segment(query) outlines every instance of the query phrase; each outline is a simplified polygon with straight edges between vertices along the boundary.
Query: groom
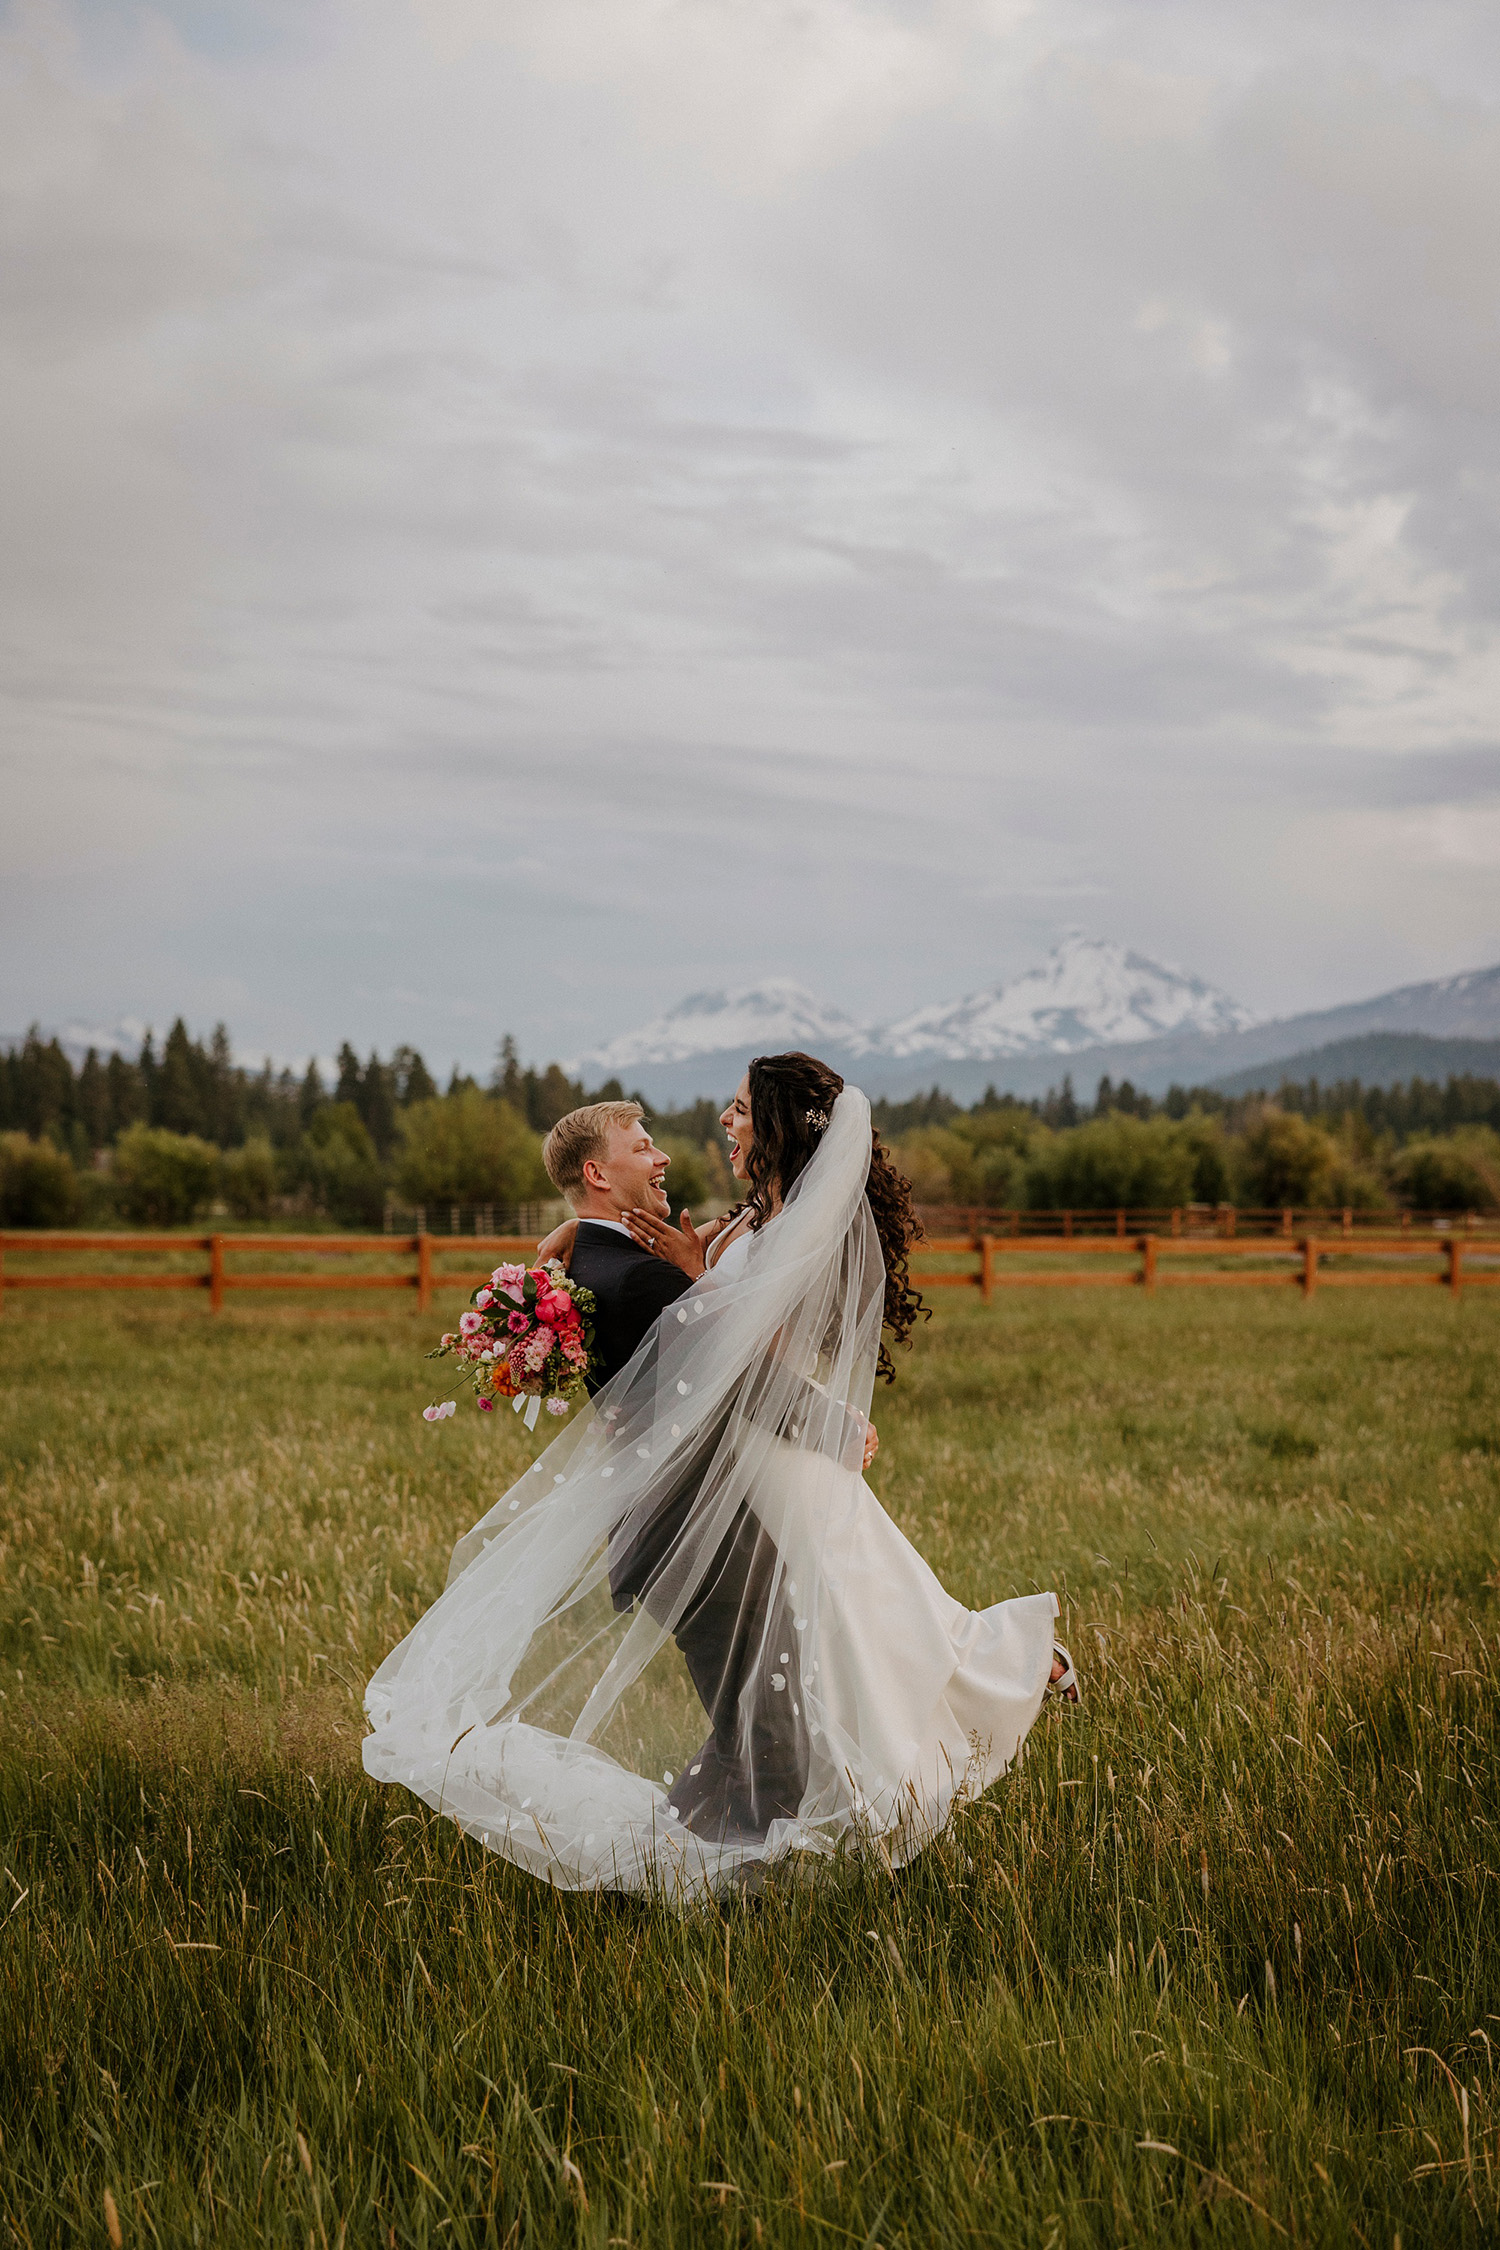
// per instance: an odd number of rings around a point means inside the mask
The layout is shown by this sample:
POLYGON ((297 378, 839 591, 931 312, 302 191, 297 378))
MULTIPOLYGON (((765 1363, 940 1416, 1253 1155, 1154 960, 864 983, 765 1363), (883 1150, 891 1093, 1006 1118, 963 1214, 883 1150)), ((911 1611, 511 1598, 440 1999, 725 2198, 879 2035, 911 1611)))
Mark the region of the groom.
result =
MULTIPOLYGON (((755 1694, 748 1763, 738 1744, 738 1697, 751 1667, 794 1645, 782 1598, 773 1599, 777 1552, 748 1503, 742 1502, 695 1598, 676 1624, 674 1636, 714 1731, 672 1790, 676 1813, 700 1834, 763 1833, 773 1819, 795 1817, 805 1786, 808 1749, 791 1694, 755 1694)), ((593 1104, 567 1114, 553 1128, 542 1151, 549 1177, 579 1218, 569 1274, 595 1295, 594 1358, 589 1390, 597 1390, 628 1362, 665 1309, 691 1285, 684 1272, 637 1245, 623 1221, 626 1211, 669 1217, 664 1181, 670 1158, 654 1144, 638 1103, 619 1101, 593 1104)), ((651 1614, 653 1584, 690 1517, 698 1487, 691 1467, 685 1482, 610 1560, 610 1585, 615 1608, 626 1611, 638 1600, 651 1614)), ((710 1458, 721 1432, 714 1428, 700 1447, 698 1469, 710 1458)))

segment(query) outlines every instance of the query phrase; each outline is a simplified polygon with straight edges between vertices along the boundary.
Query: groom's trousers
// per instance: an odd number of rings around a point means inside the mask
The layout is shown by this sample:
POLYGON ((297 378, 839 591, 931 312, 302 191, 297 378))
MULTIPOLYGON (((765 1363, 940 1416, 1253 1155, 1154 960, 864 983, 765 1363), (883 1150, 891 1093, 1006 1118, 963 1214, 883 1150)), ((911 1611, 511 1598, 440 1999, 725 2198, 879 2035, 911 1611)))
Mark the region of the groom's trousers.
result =
MULTIPOLYGON (((792 1614, 775 1544, 748 1502, 741 1502, 685 1609, 670 1628, 711 1724, 711 1734, 672 1788, 671 1800, 682 1820, 702 1834, 764 1833, 774 1819, 794 1817, 805 1792, 808 1746, 792 1614)), ((667 1566, 683 1551, 705 1471, 724 1433, 727 1417, 704 1435, 673 1493, 611 1555, 610 1584, 617 1610, 639 1601, 650 1615, 668 1607, 660 1592, 677 1574, 667 1566)))

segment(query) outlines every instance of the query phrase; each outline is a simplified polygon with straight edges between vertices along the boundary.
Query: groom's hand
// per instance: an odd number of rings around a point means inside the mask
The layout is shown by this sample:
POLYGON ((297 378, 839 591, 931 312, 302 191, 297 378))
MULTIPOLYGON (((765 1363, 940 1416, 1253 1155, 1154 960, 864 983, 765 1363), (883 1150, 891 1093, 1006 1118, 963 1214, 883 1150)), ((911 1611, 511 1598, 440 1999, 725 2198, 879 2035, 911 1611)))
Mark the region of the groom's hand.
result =
POLYGON ((645 1211, 633 1210, 623 1214, 623 1222, 637 1243, 665 1261, 679 1267, 691 1280, 701 1276, 706 1266, 704 1243, 687 1212, 682 1213, 679 1229, 645 1211))

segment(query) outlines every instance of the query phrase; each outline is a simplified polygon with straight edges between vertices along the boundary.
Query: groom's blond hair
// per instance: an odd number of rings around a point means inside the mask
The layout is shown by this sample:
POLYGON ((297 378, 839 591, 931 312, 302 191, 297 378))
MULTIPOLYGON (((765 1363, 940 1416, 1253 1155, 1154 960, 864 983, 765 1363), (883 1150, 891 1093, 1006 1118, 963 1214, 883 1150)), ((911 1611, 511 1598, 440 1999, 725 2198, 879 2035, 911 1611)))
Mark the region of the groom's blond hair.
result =
POLYGON ((635 1101, 615 1100, 590 1104, 569 1112, 552 1127, 543 1146, 543 1162, 556 1191, 572 1204, 587 1191, 583 1169, 586 1162, 602 1160, 611 1130, 617 1126, 631 1126, 645 1115, 641 1104, 635 1101))

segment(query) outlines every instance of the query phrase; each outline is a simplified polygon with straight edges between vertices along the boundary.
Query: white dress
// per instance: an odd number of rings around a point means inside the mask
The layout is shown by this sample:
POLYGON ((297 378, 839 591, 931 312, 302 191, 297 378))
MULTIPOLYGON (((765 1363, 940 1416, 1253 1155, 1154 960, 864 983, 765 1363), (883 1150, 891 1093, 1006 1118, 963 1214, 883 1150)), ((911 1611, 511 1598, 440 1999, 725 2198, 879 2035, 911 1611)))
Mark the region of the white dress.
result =
POLYGON ((886 1270, 865 1192, 872 1143, 868 1101, 846 1087, 815 1153, 770 1221, 730 1238, 712 1267, 666 1311, 637 1353, 456 1545, 446 1590, 369 1681, 364 1765, 372 1777, 411 1790, 486 1847, 564 1888, 661 1889, 684 1899, 737 1880, 789 1852, 830 1853, 846 1843, 872 1846, 897 1864, 941 1830, 959 1791, 982 1789, 1007 1769, 1036 1718, 1050 1674, 1056 1599, 1044 1591, 971 1613, 951 1597, 884 1510, 859 1470, 882 1330, 886 1270))
MULTIPOLYGON (((773 1456, 773 1473, 750 1490, 750 1502, 781 1549, 800 1618, 816 1610, 820 1625, 818 1653, 804 1661, 813 1749, 804 1821, 837 1799, 851 1769, 861 1772, 862 1811, 881 1830, 910 1829, 910 1845, 920 1845, 945 1818, 958 1782, 980 1790, 1005 1773, 1037 1717, 1050 1674, 1058 1603, 1051 1592, 1011 1598, 974 1613, 955 1600, 891 1518, 862 1474, 842 1469, 830 1477, 810 1472, 795 1449, 781 1446, 773 1456)), ((743 1229, 723 1249, 711 1270, 730 1281, 747 1263, 752 1236, 743 1229)))

